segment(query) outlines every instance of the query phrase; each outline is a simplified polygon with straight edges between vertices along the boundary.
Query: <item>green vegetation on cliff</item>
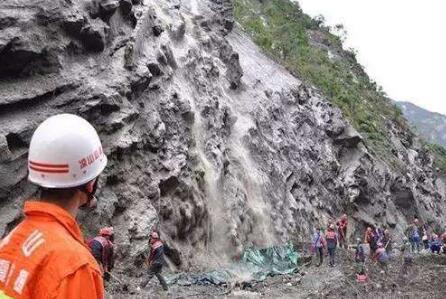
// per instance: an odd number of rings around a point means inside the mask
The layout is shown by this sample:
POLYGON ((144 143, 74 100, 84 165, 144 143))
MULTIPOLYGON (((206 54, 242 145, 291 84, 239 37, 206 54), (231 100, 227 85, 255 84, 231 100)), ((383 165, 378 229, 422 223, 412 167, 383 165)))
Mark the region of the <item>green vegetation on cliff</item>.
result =
POLYGON ((426 147, 429 151, 434 157, 434 166, 437 168, 444 174, 446 173, 446 149, 443 147, 439 145, 435 144, 427 144, 426 147))
MULTIPOLYGON (((356 129, 364 136, 367 147, 379 157, 394 167, 401 167, 394 154, 391 138, 391 131, 394 126, 398 127, 400 132, 406 132, 398 136, 402 143, 410 146, 413 135, 400 109, 393 104, 378 85, 368 77, 363 68, 357 61, 354 51, 344 51, 341 38, 331 32, 329 27, 325 26, 319 18, 314 19, 303 13, 299 5, 288 0, 234 0, 235 19, 242 27, 264 51, 302 79, 315 86, 329 99, 341 109, 343 113, 356 129)), ((342 29, 341 25, 336 29, 342 29)))

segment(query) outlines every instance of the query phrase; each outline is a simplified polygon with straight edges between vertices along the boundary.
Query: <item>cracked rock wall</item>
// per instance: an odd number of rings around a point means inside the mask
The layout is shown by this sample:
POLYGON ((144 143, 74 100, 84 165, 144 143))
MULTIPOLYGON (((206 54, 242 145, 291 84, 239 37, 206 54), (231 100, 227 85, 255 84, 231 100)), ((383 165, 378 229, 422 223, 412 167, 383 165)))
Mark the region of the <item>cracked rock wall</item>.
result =
POLYGON ((343 118, 340 112, 315 91, 268 58, 234 25, 231 2, 222 0, 203 1, 101 0, 3 0, 0 8, 0 236, 10 230, 20 219, 20 211, 24 200, 36 194, 36 188, 27 182, 27 148, 36 126, 50 115, 63 112, 75 113, 89 120, 98 130, 110 162, 100 180, 100 206, 93 214, 81 215, 80 220, 86 233, 92 235, 101 225, 113 225, 117 231, 118 259, 124 268, 136 272, 147 246, 147 236, 152 227, 157 226, 170 247, 168 254, 174 264, 185 269, 197 264, 211 265, 206 257, 218 256, 219 262, 239 256, 245 246, 264 246, 294 238, 306 239, 315 223, 323 224, 344 211, 352 215, 356 235, 365 225, 381 223, 400 231, 415 214, 433 225, 445 225, 445 220, 441 213, 445 207, 444 186, 432 170, 432 161, 412 135, 400 131, 397 124, 389 124, 398 151, 394 154, 406 164, 405 169, 394 170, 369 153, 361 138, 343 118))

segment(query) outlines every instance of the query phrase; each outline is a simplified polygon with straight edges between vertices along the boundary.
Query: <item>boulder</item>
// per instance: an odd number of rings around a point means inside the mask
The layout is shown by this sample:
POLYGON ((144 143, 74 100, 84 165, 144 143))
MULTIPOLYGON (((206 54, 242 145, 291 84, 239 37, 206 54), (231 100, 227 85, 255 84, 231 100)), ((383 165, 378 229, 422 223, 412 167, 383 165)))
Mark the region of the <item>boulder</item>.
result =
POLYGON ((122 10, 123 15, 127 15, 132 11, 132 7, 133 5, 131 0, 120 0, 119 4, 120 6, 121 12, 122 10))
POLYGON ((101 0, 100 4, 101 12, 105 15, 109 15, 113 14, 120 5, 120 4, 118 0, 101 0))
POLYGON ((362 136, 350 125, 344 129, 344 130, 342 134, 335 138, 334 143, 349 148, 353 148, 357 147, 359 143, 363 140, 362 136))
POLYGON ((5 136, 4 135, 0 135, 0 162, 6 161, 10 158, 11 154, 10 150, 9 149, 7 140, 5 136))
POLYGON ((83 43, 87 50, 95 52, 100 52, 104 50, 106 42, 106 36, 109 29, 108 25, 103 22, 102 20, 98 19, 94 19, 89 22, 82 27, 81 32, 81 39, 83 43))

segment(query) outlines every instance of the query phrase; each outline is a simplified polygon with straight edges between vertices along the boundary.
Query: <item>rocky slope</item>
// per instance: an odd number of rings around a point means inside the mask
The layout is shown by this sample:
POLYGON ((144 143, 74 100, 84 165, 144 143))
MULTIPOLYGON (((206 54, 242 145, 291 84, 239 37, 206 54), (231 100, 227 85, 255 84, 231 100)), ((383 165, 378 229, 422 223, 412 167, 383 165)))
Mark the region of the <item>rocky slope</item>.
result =
POLYGON ((412 125, 420 134, 422 138, 429 142, 434 143, 446 147, 446 116, 439 113, 432 112, 417 106, 409 102, 396 102, 403 112, 404 115, 409 121, 412 125))
POLYGON ((100 205, 96 213, 80 216, 86 234, 93 234, 101 225, 110 224, 117 230, 118 260, 123 268, 136 273, 147 245, 147 236, 152 226, 158 226, 171 249, 168 253, 173 263, 186 269, 193 264, 211 266, 239 255, 245 246, 262 246, 285 241, 291 238, 306 239, 314 224, 326 224, 329 219, 346 211, 353 217, 354 234, 368 224, 383 224, 400 231, 415 214, 431 224, 446 224, 442 212, 446 206, 444 186, 432 172, 432 158, 422 150, 418 140, 394 123, 385 124, 391 134, 394 154, 404 168, 391 167, 369 152, 361 137, 343 117, 340 111, 317 92, 264 55, 233 22, 231 1, 221 0, 157 1, 153 0, 4 0, 0 5, 0 164, 0 236, 18 222, 23 201, 38 191, 26 181, 27 148, 33 131, 39 123, 52 114, 66 112, 79 114, 93 123, 99 132, 110 162, 101 179, 100 205))

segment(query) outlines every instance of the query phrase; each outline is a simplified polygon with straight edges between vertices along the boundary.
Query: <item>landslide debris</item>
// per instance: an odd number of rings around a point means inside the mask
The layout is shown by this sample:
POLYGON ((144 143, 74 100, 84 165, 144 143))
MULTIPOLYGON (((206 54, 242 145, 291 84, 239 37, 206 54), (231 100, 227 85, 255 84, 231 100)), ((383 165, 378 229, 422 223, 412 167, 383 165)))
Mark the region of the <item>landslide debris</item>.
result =
POLYGON ((344 210, 351 216, 352 235, 360 234, 368 224, 385 224, 400 233, 415 213, 426 223, 444 226, 445 188, 433 170, 431 156, 422 150, 416 137, 404 133, 393 123, 389 123, 394 156, 404 168, 399 170, 391 167, 365 145, 363 136, 356 131, 344 117, 340 110, 316 90, 266 56, 234 22, 231 2, 222 0, 204 1, 161 1, 5 0, 0 3, 0 158, 0 236, 9 231, 20 221, 22 201, 36 195, 37 189, 27 182, 27 149, 33 132, 39 123, 51 115, 64 112, 75 113, 87 119, 97 128, 110 162, 100 180, 100 204, 97 211, 79 218, 86 234, 92 237, 100 226, 113 225, 116 231, 117 263, 123 273, 137 279, 143 274, 142 262, 147 249, 148 233, 154 226, 158 227, 169 248, 168 255, 177 269, 207 268, 235 259, 249 246, 263 247, 284 242, 294 237, 305 240, 315 224, 323 224, 344 210))

